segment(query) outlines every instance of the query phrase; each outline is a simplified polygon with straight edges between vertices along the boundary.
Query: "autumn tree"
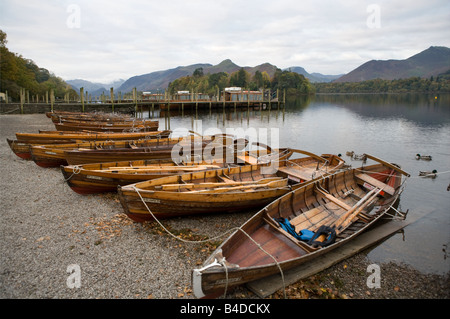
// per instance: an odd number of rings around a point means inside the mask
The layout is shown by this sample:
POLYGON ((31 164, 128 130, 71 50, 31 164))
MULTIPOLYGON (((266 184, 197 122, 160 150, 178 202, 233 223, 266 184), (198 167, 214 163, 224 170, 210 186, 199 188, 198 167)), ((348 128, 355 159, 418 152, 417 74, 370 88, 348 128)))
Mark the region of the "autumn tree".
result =
POLYGON ((63 99, 65 94, 69 93, 70 96, 74 98, 78 96, 76 91, 71 88, 63 79, 57 77, 46 69, 38 67, 31 59, 27 59, 19 55, 9 51, 6 46, 7 42, 7 34, 0 29, 0 91, 3 92, 8 91, 8 95, 14 100, 19 101, 20 89, 23 88, 29 91, 31 95, 38 95, 42 96, 51 89, 54 90, 56 98, 63 99))

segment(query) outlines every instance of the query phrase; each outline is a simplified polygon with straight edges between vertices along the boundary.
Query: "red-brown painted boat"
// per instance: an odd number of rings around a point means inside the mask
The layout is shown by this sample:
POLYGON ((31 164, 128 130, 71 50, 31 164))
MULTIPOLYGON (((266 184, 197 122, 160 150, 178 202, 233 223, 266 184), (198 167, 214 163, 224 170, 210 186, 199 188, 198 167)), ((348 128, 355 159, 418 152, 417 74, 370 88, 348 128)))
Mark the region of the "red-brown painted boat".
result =
POLYGON ((261 165, 247 165, 172 176, 165 177, 129 185, 118 187, 119 197, 125 212, 130 218, 136 221, 141 221, 190 215, 199 214, 215 213, 238 212, 250 209, 257 209, 265 205, 316 176, 322 176, 339 169, 344 165, 344 161, 336 155, 326 155, 320 156, 300 150, 291 150, 308 156, 295 159, 290 158, 261 165))
POLYGON ((289 158, 292 153, 285 149, 272 151, 269 147, 266 151, 262 150, 246 152, 235 157, 232 162, 227 162, 226 159, 216 160, 214 159, 190 162, 174 162, 172 159, 146 160, 115 162, 60 166, 64 177, 71 189, 80 194, 89 194, 107 192, 116 192, 119 185, 121 186, 168 176, 177 175, 189 172, 196 172, 241 165, 254 164, 262 160, 267 161, 266 153, 272 156, 278 155, 283 159, 289 158))
POLYGON ((215 250, 201 267, 193 270, 192 281, 194 294, 199 298, 216 297, 234 287, 278 273, 283 277, 283 272, 291 268, 307 262, 348 242, 366 230, 389 211, 402 192, 405 179, 409 174, 400 169, 397 165, 391 164, 367 154, 368 158, 377 162, 376 164, 355 169, 351 169, 312 180, 279 198, 262 209, 240 227, 215 250))

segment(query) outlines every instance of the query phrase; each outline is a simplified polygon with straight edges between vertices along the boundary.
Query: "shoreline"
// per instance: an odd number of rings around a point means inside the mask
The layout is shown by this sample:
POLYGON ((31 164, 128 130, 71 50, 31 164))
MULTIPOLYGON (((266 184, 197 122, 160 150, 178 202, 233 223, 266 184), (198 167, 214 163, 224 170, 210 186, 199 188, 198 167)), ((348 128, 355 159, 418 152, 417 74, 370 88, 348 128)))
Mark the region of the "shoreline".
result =
MULTIPOLYGON (((0 258, 0 299, 42 299, 46 298, 69 299, 192 299, 191 271, 200 265, 218 243, 189 244, 181 242, 166 234, 152 223, 136 224, 125 216, 116 194, 90 195, 78 195, 67 186, 59 169, 38 167, 34 162, 20 159, 9 148, 5 138, 14 138, 15 132, 36 132, 40 130, 54 130, 53 123, 44 114, 0 115, 0 155, 1 175, 3 182, 0 186, 1 214, 0 238, 2 242, 0 258), (81 277, 80 288, 70 287, 71 265, 79 265, 81 277)), ((287 298, 411 299, 448 299, 450 295, 449 275, 433 275, 423 274, 406 265, 393 263, 381 264, 381 288, 368 288, 366 282, 368 276, 367 267, 371 263, 363 252, 309 278, 287 287, 287 298)), ((244 223, 253 213, 242 213, 180 218, 162 221, 164 225, 188 238, 200 239, 206 236, 212 238, 244 223)), ((259 298, 243 287, 230 291, 226 298, 259 298)), ((284 298, 280 291, 266 298, 284 298)))

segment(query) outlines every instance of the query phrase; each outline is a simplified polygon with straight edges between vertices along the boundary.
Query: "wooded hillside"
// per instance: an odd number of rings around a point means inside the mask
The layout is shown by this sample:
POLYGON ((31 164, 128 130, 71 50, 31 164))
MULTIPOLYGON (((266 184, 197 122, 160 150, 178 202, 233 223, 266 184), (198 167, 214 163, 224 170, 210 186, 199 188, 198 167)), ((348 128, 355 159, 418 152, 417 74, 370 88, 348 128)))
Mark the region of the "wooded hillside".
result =
POLYGON ((34 96, 39 96, 40 102, 44 96, 53 89, 54 93, 56 99, 64 99, 67 93, 71 99, 75 99, 78 95, 76 91, 62 79, 58 77, 46 69, 38 67, 32 60, 27 59, 16 53, 10 52, 6 46, 7 42, 7 34, 0 29, 0 92, 7 93, 9 98, 13 101, 20 101, 20 89, 22 88, 28 91, 30 98, 34 96))

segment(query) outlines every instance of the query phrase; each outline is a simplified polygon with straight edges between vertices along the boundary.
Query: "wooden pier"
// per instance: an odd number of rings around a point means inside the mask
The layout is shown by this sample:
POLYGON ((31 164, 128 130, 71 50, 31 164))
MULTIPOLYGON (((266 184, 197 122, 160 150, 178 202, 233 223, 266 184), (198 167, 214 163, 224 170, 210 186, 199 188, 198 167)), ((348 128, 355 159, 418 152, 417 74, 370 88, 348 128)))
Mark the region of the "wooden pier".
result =
POLYGON ((211 97, 205 94, 186 91, 179 91, 172 96, 165 94, 144 92, 142 96, 142 102, 146 102, 151 103, 153 107, 158 107, 162 110, 168 110, 172 107, 183 110, 186 108, 195 109, 201 108, 203 109, 222 108, 227 109, 231 108, 254 107, 259 107, 276 105, 279 106, 285 102, 285 93, 283 90, 283 97, 280 99, 278 90, 272 94, 271 94, 270 90, 252 91, 243 89, 239 87, 230 87, 221 92, 218 91, 216 95, 211 97))
POLYGON ((104 98, 100 101, 93 101, 87 98, 87 93, 81 87, 80 92, 80 100, 76 101, 70 101, 66 100, 62 101, 55 100, 53 93, 52 91, 49 98, 39 102, 39 99, 31 101, 22 96, 19 103, 0 103, 0 114, 20 114, 43 113, 55 110, 86 112, 98 111, 111 112, 134 113, 137 117, 142 116, 144 111, 152 112, 159 109, 164 111, 177 110, 182 112, 185 110, 214 109, 261 108, 259 109, 268 108, 279 107, 285 103, 285 91, 282 92, 282 97, 278 90, 272 94, 269 90, 255 91, 243 90, 239 88, 227 88, 222 92, 212 97, 198 93, 179 93, 172 96, 168 94, 145 94, 146 92, 139 96, 135 88, 131 99, 115 99, 113 91, 111 87, 111 94, 109 99, 104 98))

